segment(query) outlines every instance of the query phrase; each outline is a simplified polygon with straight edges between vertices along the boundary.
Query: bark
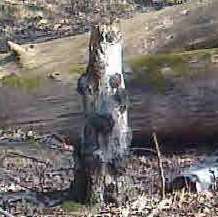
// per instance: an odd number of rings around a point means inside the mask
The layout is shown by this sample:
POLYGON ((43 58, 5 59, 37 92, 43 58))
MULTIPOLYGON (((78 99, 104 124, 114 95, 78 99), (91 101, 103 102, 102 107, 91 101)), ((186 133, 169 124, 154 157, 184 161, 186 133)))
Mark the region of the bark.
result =
POLYGON ((107 201, 116 203, 118 198, 116 184, 118 174, 118 170, 127 153, 128 146, 131 139, 127 121, 127 112, 128 98, 125 90, 125 86, 122 71, 122 57, 121 34, 116 24, 103 24, 93 27, 91 34, 89 49, 89 62, 86 73, 79 78, 78 85, 78 92, 82 95, 84 111, 85 121, 81 145, 77 147, 75 157, 77 166, 74 185, 74 195, 79 202, 89 202, 93 203, 107 201))

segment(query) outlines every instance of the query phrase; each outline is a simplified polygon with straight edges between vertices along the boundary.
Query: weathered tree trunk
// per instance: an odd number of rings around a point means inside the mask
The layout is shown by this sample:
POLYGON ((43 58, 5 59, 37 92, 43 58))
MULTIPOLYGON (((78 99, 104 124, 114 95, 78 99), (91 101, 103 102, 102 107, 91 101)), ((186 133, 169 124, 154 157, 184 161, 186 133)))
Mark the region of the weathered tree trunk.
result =
POLYGON ((121 34, 116 25, 101 24, 93 27, 89 47, 89 62, 86 73, 79 78, 78 85, 78 92, 82 95, 84 108, 85 120, 82 142, 76 153, 76 170, 74 186, 74 195, 79 202, 101 202, 104 200, 116 201, 115 197, 117 197, 116 180, 118 169, 120 165, 127 153, 127 149, 131 139, 127 118, 127 96, 122 71, 122 55, 121 34))

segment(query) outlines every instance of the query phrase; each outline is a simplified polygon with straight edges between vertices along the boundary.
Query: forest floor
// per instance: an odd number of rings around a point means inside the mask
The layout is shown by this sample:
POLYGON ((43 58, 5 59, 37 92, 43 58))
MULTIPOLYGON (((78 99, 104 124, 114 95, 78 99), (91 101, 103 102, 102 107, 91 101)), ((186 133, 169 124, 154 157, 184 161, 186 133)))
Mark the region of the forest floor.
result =
MULTIPOLYGON (((161 178, 159 174, 159 167, 157 161, 157 157, 151 153, 143 156, 131 154, 125 164, 117 184, 119 193, 126 199, 117 204, 112 202, 97 208, 93 207, 87 207, 69 200, 63 201, 62 205, 57 205, 53 207, 36 206, 34 203, 39 203, 33 194, 31 199, 22 195, 20 187, 25 193, 26 189, 31 192, 37 192, 37 187, 44 189, 44 197, 42 192, 40 201, 49 203, 62 196, 66 193, 58 193, 58 190, 53 190, 60 188, 67 188, 68 179, 73 179, 73 167, 66 166, 67 160, 71 158, 68 152, 46 148, 42 151, 40 147, 34 141, 33 145, 25 146, 21 145, 18 149, 15 144, 9 148, 8 145, 1 146, 1 157, 3 156, 1 164, 1 171, 5 171, 1 175, 0 187, 2 191, 0 195, 4 202, 2 207, 16 216, 22 216, 23 214, 40 217, 51 216, 85 217, 89 216, 108 217, 134 217, 143 216, 152 217, 159 216, 180 217, 184 216, 189 217, 206 217, 210 216, 214 217, 218 216, 218 202, 217 188, 210 191, 195 193, 190 190, 185 190, 185 186, 181 184, 180 189, 170 191, 173 189, 166 187, 166 197, 161 201, 161 178), (41 185, 36 183, 42 179, 39 178, 45 179, 45 183, 41 185), (48 196, 50 191, 54 193, 53 199, 48 196), (7 173, 7 177, 12 177, 16 174, 15 178, 8 178, 6 183, 5 176, 7 173), (35 156, 31 159, 27 159, 26 156, 35 156), (43 161, 49 163, 49 166, 44 165, 43 161), (125 180, 130 180, 127 187, 125 180), (39 168, 43 169, 43 173, 40 173, 39 168), (18 198, 23 197, 22 201, 18 198), (41 160, 37 162, 36 159, 41 160)), ((197 150, 193 149, 180 153, 162 154, 162 161, 165 178, 169 180, 178 175, 182 174, 184 170, 200 164, 208 157, 205 153, 199 153, 197 150)))
MULTIPOLYGON (((217 47, 217 15, 218 1, 203 1, 196 6, 191 4, 166 8, 160 11, 151 12, 144 14, 138 14, 133 18, 126 20, 121 20, 121 27, 124 37, 124 56, 127 60, 131 57, 140 56, 145 54, 176 51, 180 51, 178 68, 171 60, 175 60, 175 55, 171 53, 171 57, 159 56, 149 58, 144 55, 142 60, 143 64, 135 62, 140 65, 134 65, 137 69, 144 66, 147 62, 150 69, 159 72, 168 72, 164 69, 171 67, 180 73, 184 68, 180 61, 182 55, 182 64, 184 59, 191 68, 196 67, 194 71, 199 72, 199 68, 207 72, 205 66, 211 65, 216 72, 217 67, 217 49, 208 49, 185 52, 183 50, 190 50, 202 48, 212 48, 217 47), (162 68, 152 67, 158 62, 162 68), (167 68, 163 63, 168 62, 167 68)), ((199 193, 187 192, 183 190, 177 192, 167 193, 165 199, 161 201, 160 195, 161 187, 156 156, 149 155, 145 157, 133 156, 126 162, 126 169, 123 175, 131 178, 132 182, 125 191, 126 196, 126 201, 118 206, 114 204, 106 204, 99 209, 92 213, 89 209, 71 201, 66 201, 61 205, 54 208, 35 209, 35 206, 29 209, 30 204, 23 201, 16 206, 12 201, 7 202, 5 209, 19 216, 24 214, 34 216, 103 216, 117 216, 124 217, 135 216, 162 217, 167 216, 178 217, 182 216, 191 217, 206 217, 210 216, 214 217, 218 216, 218 196, 216 187, 213 191, 207 191, 199 193)), ((13 55, 9 54, 2 54, 0 57, 0 72, 7 75, 14 74, 18 72, 33 72, 47 76, 54 73, 58 74, 81 73, 88 59, 88 48, 89 34, 87 34, 57 39, 46 42, 34 44, 35 55, 34 60, 37 64, 36 68, 29 70, 23 69, 17 64, 13 55)), ((34 144, 17 148, 14 143, 12 150, 18 149, 19 153, 33 155, 36 157, 43 156, 43 160, 48 159, 52 162, 52 167, 46 167, 42 175, 36 167, 43 168, 41 165, 35 165, 27 160, 20 160, 11 164, 10 158, 3 159, 1 169, 12 177, 14 174, 21 173, 17 177, 29 187, 34 187, 34 181, 38 182, 41 176, 46 176, 46 186, 53 188, 64 189, 68 186, 72 178, 72 174, 63 173, 57 175, 56 187, 51 185, 54 181, 54 177, 50 175, 59 171, 60 167, 67 168, 61 165, 61 160, 65 161, 70 158, 72 153, 47 149, 40 151, 42 147, 34 144), (8 161, 4 165, 4 160, 8 161), (35 176, 35 181, 31 178, 35 176), (47 177, 46 173, 50 173, 47 177)), ((199 163, 207 157, 203 154, 196 151, 190 153, 190 149, 187 153, 175 153, 171 155, 162 155, 166 178, 171 174, 179 175, 183 170, 199 163)), ((7 194, 13 187, 14 180, 5 182, 4 176, 0 180, 1 187, 7 190, 3 195, 7 194), (7 184, 10 188, 6 188, 7 184)), ((11 151, 8 145, 1 145, 1 155, 11 151)), ((29 48, 29 44, 24 45, 24 47, 29 48)))

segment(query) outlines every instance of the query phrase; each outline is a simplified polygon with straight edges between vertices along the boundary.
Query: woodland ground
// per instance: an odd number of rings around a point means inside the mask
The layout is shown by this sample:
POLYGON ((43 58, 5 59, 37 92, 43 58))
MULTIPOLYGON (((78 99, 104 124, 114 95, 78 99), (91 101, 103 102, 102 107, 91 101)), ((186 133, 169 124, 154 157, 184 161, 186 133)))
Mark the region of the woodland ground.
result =
MULTIPOLYGON (((158 88, 162 87, 163 76, 174 75, 178 76, 189 75, 195 75, 200 72, 217 71, 217 40, 218 36, 217 29, 217 25, 218 13, 217 15, 218 2, 214 0, 208 0, 195 4, 190 4, 175 6, 158 11, 142 14, 138 14, 133 18, 126 20, 121 20, 121 28, 124 38, 124 58, 136 73, 135 77, 138 82, 144 78, 144 72, 156 72, 149 77, 152 84, 158 86, 158 88), (156 53, 159 55, 146 55, 156 53), (132 62, 132 58, 137 58, 133 61, 132 62), (174 53, 168 54, 168 53, 173 51, 174 53), (167 54, 159 54, 163 52, 167 54)), ((55 72, 66 75, 70 79, 69 74, 80 73, 84 70, 88 57, 88 49, 89 34, 87 34, 53 40, 48 42, 35 44, 35 50, 36 54, 33 58, 38 65, 34 69, 28 70, 20 68, 11 54, 5 54, 1 55, 0 70, 9 74, 18 72, 28 77, 26 81, 20 80, 6 80, 6 83, 21 85, 26 84, 35 85, 28 76, 32 77, 32 73, 39 74, 45 77, 49 74, 55 72)), ((156 157, 149 158, 145 161, 141 158, 137 157, 130 160, 129 165, 136 165, 130 171, 132 176, 136 178, 137 184, 142 180, 141 190, 136 186, 132 192, 136 194, 131 198, 130 202, 120 207, 108 206, 101 209, 99 213, 103 216, 108 215, 101 212, 109 212, 108 216, 125 216, 120 213, 127 209, 131 209, 131 216, 147 216, 159 206, 160 178, 157 173, 156 157), (139 195, 146 204, 143 208, 139 208, 140 202, 138 201, 139 195), (141 180, 141 175, 146 177, 141 180)), ((218 216, 217 211, 217 191, 198 195, 184 192, 168 194, 166 202, 154 216, 175 216, 199 217, 218 216)), ((179 170, 185 165, 188 167, 202 159, 194 154, 184 156, 179 154, 175 157, 164 156, 164 164, 166 170, 174 168, 179 170)), ((83 209, 78 205, 70 202, 66 202, 61 206, 68 211, 72 211, 68 209, 83 209)), ((75 214, 67 214, 67 216, 75 216, 75 214)), ((30 45, 22 45, 27 48, 30 45)))

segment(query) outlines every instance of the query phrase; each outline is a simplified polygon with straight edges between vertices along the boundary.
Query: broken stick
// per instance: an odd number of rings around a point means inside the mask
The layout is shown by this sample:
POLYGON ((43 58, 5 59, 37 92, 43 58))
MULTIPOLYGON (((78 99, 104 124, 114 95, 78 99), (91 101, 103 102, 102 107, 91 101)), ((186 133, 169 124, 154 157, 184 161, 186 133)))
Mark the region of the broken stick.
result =
POLYGON ((158 161, 159 172, 161 180, 161 199, 164 200, 165 198, 165 180, 163 168, 161 155, 159 145, 156 134, 154 131, 152 135, 154 141, 157 155, 158 161))

